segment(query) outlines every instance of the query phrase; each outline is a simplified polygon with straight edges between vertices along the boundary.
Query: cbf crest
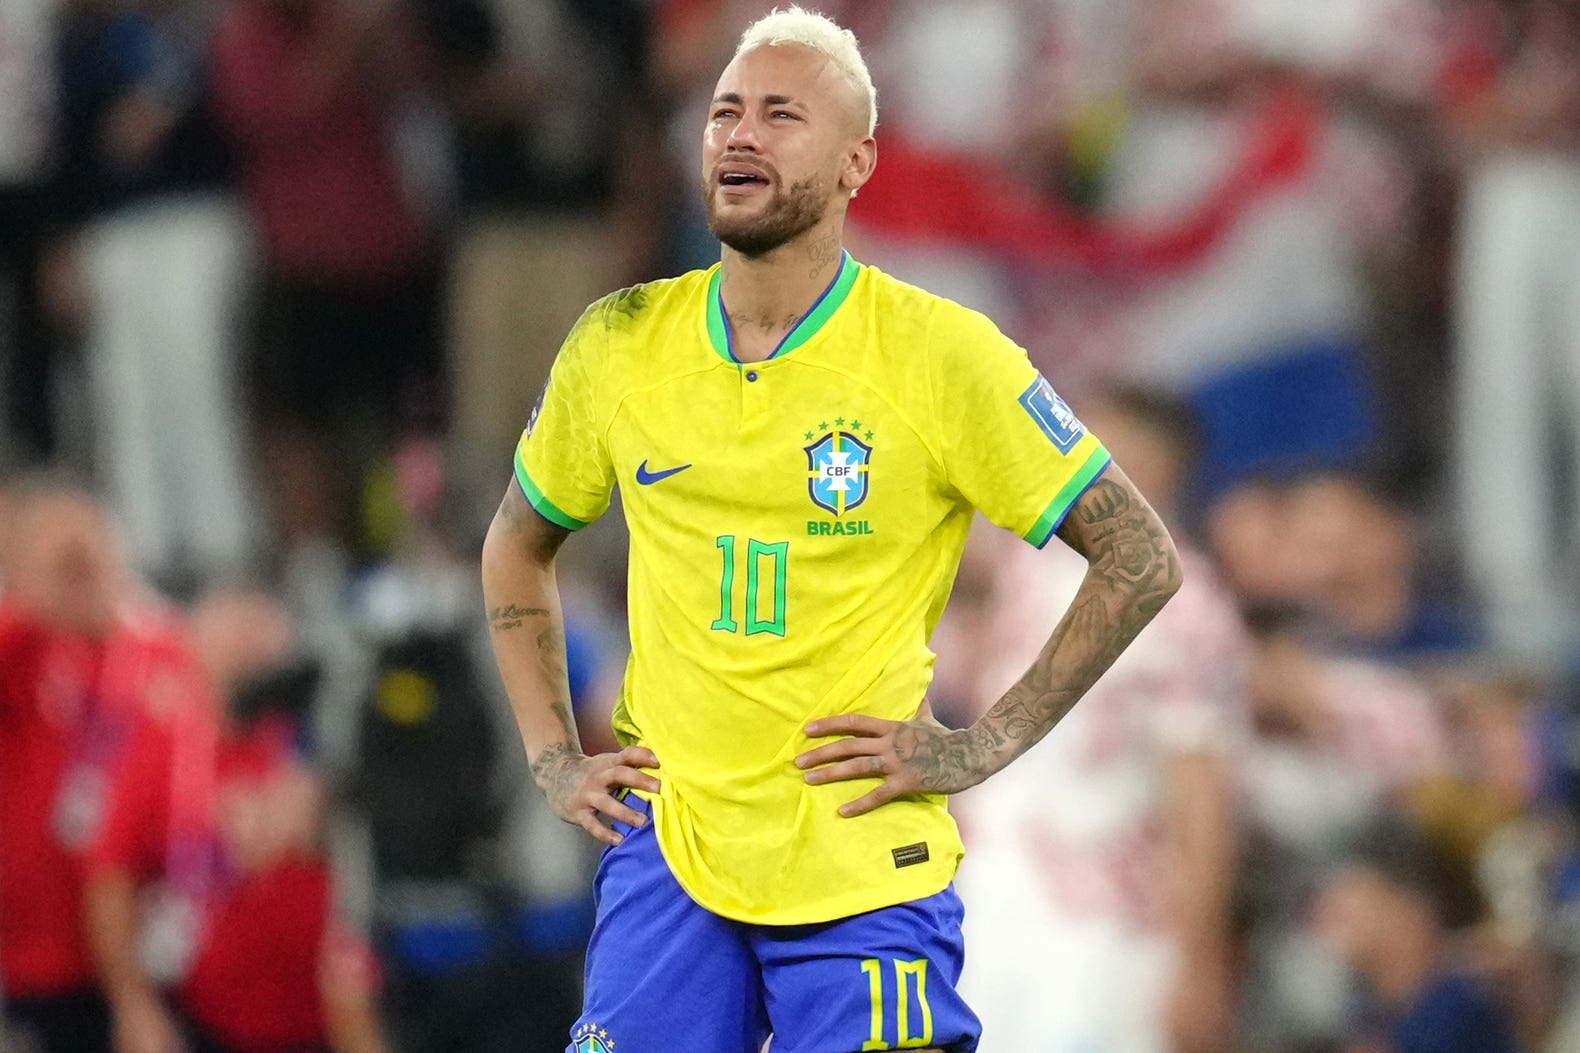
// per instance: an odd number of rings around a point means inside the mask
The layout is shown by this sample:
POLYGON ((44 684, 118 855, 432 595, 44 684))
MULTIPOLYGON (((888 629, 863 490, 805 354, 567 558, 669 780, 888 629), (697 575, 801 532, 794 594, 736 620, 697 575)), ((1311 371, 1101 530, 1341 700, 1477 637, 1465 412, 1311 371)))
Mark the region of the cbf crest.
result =
POLYGON ((860 506, 867 498, 870 491, 870 463, 873 449, 850 430, 839 429, 827 433, 805 448, 808 461, 808 486, 811 499, 814 504, 838 517, 860 506))
POLYGON ((595 1023, 587 1023, 577 1028, 573 1035, 572 1053, 613 1053, 616 1043, 610 1038, 606 1029, 601 1028, 595 1023))

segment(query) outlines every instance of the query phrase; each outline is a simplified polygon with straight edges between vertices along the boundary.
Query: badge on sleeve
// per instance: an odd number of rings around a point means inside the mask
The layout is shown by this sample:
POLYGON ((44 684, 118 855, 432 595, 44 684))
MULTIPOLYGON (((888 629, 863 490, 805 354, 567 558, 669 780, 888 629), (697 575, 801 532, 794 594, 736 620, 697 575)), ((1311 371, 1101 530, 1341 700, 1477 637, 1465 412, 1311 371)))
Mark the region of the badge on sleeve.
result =
POLYGON ((1047 436, 1062 453, 1068 454, 1085 434, 1085 428, 1068 406, 1041 375, 1020 397, 1018 401, 1047 436))
POLYGON ((541 414, 548 391, 548 385, 546 382, 532 409, 525 428, 525 435, 530 436, 534 430, 541 414))

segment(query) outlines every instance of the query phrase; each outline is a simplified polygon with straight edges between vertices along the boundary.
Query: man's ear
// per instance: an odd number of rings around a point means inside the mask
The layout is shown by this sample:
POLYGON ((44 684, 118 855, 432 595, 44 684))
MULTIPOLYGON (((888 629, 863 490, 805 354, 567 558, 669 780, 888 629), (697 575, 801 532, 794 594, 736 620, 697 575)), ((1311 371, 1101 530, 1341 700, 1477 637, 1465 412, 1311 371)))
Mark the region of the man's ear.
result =
POLYGON ((874 173, 877 161, 877 150, 875 138, 867 136, 855 145, 847 156, 845 166, 840 178, 841 187, 850 191, 850 196, 855 197, 857 193, 870 179, 874 173))

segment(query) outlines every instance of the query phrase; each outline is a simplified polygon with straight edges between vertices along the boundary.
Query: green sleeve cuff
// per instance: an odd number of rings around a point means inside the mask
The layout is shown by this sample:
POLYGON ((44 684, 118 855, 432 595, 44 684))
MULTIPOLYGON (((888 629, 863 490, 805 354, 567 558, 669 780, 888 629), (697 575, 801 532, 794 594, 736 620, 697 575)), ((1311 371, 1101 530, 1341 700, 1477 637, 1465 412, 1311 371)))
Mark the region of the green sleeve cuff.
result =
POLYGON ((587 522, 570 515, 554 504, 533 481, 527 471, 519 449, 515 456, 515 476, 525 498, 538 514, 550 522, 567 530, 578 530, 586 526, 587 522))
POLYGON ((1102 474, 1112 461, 1111 455, 1100 443, 1091 453, 1084 464, 1057 494, 1029 531, 1023 535, 1026 540, 1039 549, 1045 546, 1082 495, 1102 474))

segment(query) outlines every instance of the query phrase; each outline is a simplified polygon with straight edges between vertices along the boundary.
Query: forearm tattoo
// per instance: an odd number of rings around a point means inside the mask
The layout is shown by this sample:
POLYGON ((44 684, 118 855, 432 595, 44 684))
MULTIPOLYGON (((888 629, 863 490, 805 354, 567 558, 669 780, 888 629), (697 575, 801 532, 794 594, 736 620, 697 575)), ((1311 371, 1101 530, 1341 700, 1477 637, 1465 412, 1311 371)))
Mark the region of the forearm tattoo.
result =
POLYGON ((1089 561, 1089 569, 1071 606, 1028 672, 972 727, 958 732, 912 724, 895 740, 899 755, 921 773, 929 785, 951 792, 974 785, 1030 748, 1058 723, 1178 589, 1182 577, 1177 553, 1160 519, 1123 484, 1104 477, 1087 492, 1059 534, 1089 561))
POLYGON ((523 607, 513 603, 495 607, 487 611, 491 631, 497 633, 522 628, 528 617, 551 616, 550 609, 535 607, 523 607))
POLYGON ((540 630, 537 636, 538 663, 540 671, 553 692, 552 710, 564 736, 564 741, 546 746, 531 763, 535 778, 547 793, 549 788, 544 781, 546 777, 552 777, 553 772, 541 772, 545 765, 552 769, 562 766, 566 760, 580 756, 579 739, 572 710, 565 654, 564 634, 557 624, 552 623, 540 630))
MULTIPOLYGON (((509 601, 487 610, 491 633, 498 636, 528 629, 535 631, 537 668, 549 690, 551 711, 561 731, 560 737, 527 759, 536 781, 551 800, 564 793, 567 779, 571 778, 581 753, 571 702, 566 664, 564 634, 557 611, 551 608, 509 601)), ((569 532, 536 514, 513 483, 506 493, 496 517, 496 525, 519 549, 521 556, 532 563, 548 566, 569 532)), ((525 642, 507 644, 513 651, 525 642)), ((496 647, 506 647, 504 640, 496 640, 496 647)), ((547 585, 552 592, 552 578, 547 585)))
POLYGON ((548 801, 553 802, 561 801, 573 791, 578 764, 583 756, 578 746, 573 742, 553 742, 539 752, 538 756, 530 761, 530 768, 535 782, 548 801))

